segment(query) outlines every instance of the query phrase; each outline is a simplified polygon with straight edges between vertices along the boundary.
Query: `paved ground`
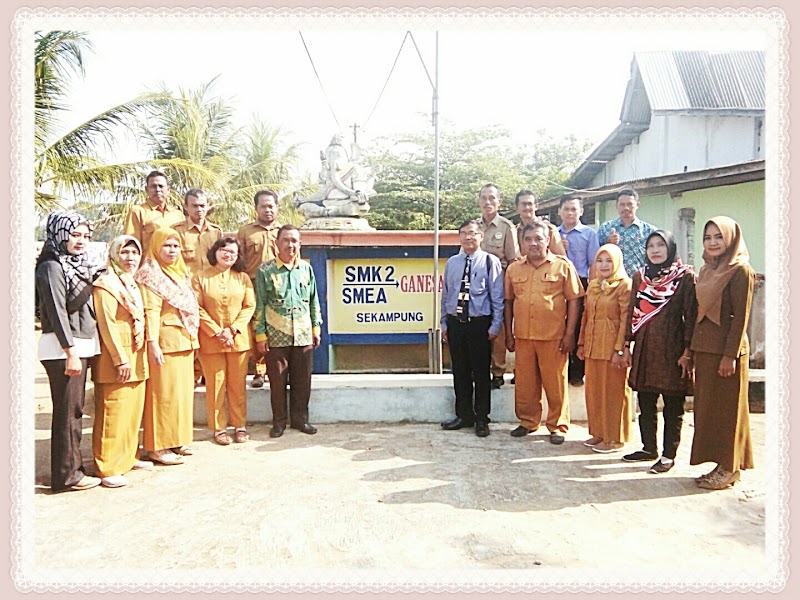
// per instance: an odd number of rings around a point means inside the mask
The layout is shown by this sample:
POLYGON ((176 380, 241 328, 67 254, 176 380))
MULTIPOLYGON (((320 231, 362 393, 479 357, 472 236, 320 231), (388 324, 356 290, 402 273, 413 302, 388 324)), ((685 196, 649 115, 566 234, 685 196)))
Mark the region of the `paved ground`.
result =
MULTIPOLYGON (((514 423, 492 424, 492 436, 481 440, 470 431, 444 432, 436 425, 374 423, 321 425, 315 437, 289 430, 279 441, 268 438, 268 425, 252 426, 250 443, 221 447, 213 443, 207 430, 195 429, 195 454, 183 465, 130 473, 128 487, 53 494, 49 490, 49 406, 46 378, 37 382, 35 493, 32 497, 32 527, 23 538, 23 579, 27 585, 128 582, 149 586, 186 585, 287 586, 332 584, 359 586, 408 582, 455 586, 549 586, 567 582, 640 584, 650 581, 676 584, 769 581, 775 567, 774 548, 765 543, 768 498, 763 467, 747 472, 733 490, 711 492, 698 489, 691 479, 705 469, 687 466, 692 434, 692 415, 688 412, 676 468, 664 475, 648 475, 646 465, 620 462, 621 453, 600 456, 581 445, 587 434, 584 424, 575 424, 562 447, 551 446, 543 433, 518 440, 507 435, 514 423)), ((757 466, 764 466, 765 414, 752 415, 757 466)), ((91 413, 85 417, 83 451, 87 468, 91 473, 91 413)))

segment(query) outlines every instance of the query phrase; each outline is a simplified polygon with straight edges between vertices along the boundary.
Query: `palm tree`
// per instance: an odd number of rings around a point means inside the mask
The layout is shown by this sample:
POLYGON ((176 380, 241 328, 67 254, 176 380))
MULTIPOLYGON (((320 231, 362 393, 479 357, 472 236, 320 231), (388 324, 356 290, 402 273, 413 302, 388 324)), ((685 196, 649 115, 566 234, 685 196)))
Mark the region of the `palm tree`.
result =
MULTIPOLYGON (((214 208, 212 219, 226 230, 234 230, 254 216, 252 197, 258 189, 270 188, 279 193, 290 194, 295 190, 291 183, 293 170, 297 160, 297 145, 281 150, 281 130, 270 127, 256 118, 247 128, 235 127, 232 108, 225 99, 212 96, 215 78, 193 90, 179 90, 177 97, 163 103, 141 128, 141 136, 149 144, 154 163, 167 173, 176 196, 190 187, 204 188, 214 208)), ((303 218, 296 213, 293 206, 283 206, 281 216, 284 222, 300 222, 303 218)))
POLYGON ((71 31, 36 32, 35 39, 35 111, 34 118, 35 152, 34 167, 35 189, 35 204, 41 215, 63 205, 70 200, 93 202, 100 196, 110 197, 129 202, 138 191, 131 186, 131 180, 148 167, 146 163, 105 164, 97 151, 103 147, 111 149, 115 131, 120 127, 131 127, 136 116, 165 101, 164 93, 145 94, 103 112, 59 137, 55 136, 61 114, 69 108, 66 99, 71 75, 84 76, 83 53, 93 48, 85 33, 71 31))

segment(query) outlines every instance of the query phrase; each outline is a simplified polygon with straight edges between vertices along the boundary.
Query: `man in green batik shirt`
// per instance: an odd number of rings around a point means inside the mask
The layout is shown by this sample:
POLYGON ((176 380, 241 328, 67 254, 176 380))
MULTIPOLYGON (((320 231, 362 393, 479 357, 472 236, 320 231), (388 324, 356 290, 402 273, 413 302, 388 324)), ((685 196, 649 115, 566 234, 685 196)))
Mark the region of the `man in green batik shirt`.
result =
POLYGON ((308 405, 310 396, 313 350, 321 344, 320 327, 322 322, 315 278, 312 267, 300 258, 300 233, 294 225, 283 225, 277 233, 278 256, 265 262, 258 269, 255 276, 256 308, 254 319, 257 352, 264 355, 269 382, 273 420, 270 437, 277 438, 284 434, 288 419, 290 427, 307 434, 314 434, 318 430, 308 423, 308 405), (291 379, 291 403, 287 420, 286 387, 291 379))

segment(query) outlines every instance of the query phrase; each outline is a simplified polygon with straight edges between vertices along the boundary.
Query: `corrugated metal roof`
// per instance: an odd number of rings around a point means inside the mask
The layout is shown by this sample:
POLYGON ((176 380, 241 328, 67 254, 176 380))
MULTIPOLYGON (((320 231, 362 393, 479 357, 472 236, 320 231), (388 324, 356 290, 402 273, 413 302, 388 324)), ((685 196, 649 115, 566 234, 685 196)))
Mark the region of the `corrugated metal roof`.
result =
POLYGON ((620 124, 587 158, 570 177, 569 185, 583 188, 635 137, 649 128, 653 112, 677 111, 703 113, 719 111, 765 111, 765 53, 760 51, 714 52, 701 51, 670 52, 635 52, 631 65, 631 78, 628 82, 620 116, 620 124))
POLYGON ((697 110, 763 110, 765 106, 765 54, 759 51, 719 52, 697 51, 683 52, 647 52, 635 53, 633 61, 644 84, 652 111, 697 110))

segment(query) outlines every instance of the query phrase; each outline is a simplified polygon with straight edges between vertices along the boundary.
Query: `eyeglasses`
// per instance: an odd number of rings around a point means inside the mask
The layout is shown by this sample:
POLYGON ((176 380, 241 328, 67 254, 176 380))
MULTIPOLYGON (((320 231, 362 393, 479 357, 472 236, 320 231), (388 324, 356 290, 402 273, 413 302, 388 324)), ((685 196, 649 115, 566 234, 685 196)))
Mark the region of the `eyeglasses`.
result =
POLYGON ((238 256, 238 251, 234 250, 218 249, 217 252, 227 255, 232 256, 238 256))

